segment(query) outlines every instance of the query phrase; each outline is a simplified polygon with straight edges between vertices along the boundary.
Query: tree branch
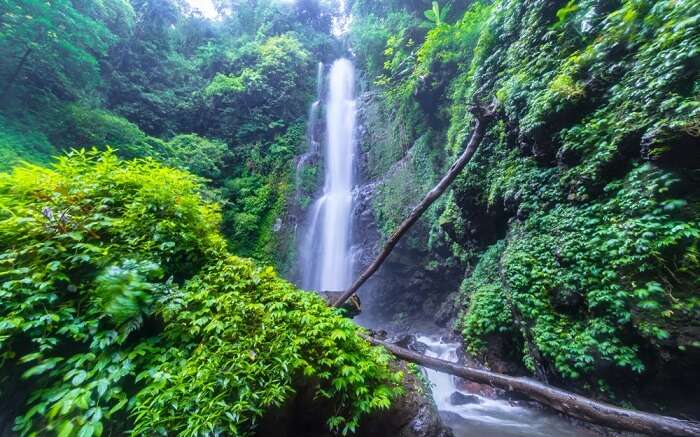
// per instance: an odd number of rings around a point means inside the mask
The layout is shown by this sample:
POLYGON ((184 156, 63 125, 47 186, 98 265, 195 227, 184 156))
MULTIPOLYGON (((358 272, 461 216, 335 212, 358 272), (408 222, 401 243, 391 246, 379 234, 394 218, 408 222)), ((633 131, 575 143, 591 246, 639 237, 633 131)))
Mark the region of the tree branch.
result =
POLYGON ((380 267, 390 254, 399 241, 431 205, 444 193, 461 171, 471 159, 481 142, 491 121, 495 116, 495 103, 486 108, 480 105, 473 105, 470 109, 476 120, 473 132, 465 149, 458 159, 454 162, 446 174, 440 181, 411 212, 389 238, 385 244, 381 252, 359 277, 355 281, 350 288, 343 293, 334 304, 335 308, 343 305, 347 299, 354 295, 359 289, 380 267))

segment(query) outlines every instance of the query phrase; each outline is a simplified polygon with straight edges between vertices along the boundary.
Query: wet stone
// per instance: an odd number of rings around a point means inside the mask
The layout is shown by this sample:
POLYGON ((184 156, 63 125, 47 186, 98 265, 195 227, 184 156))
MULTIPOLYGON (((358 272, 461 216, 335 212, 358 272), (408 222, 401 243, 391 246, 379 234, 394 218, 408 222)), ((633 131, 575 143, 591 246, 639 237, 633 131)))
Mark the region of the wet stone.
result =
POLYGON ((478 396, 471 394, 466 394, 456 391, 450 395, 450 403, 453 405, 461 405, 476 404, 480 404, 481 400, 478 396))

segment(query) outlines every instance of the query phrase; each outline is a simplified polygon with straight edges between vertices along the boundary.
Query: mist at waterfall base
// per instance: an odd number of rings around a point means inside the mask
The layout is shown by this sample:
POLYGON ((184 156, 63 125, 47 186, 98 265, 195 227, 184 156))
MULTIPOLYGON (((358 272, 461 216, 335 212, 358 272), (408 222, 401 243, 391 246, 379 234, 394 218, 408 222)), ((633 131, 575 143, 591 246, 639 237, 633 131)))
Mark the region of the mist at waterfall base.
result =
MULTIPOLYGON (((322 157, 324 173, 322 190, 309 208, 298 246, 299 272, 297 283, 304 289, 322 291, 342 291, 351 285, 355 267, 353 260, 353 243, 359 253, 370 256, 375 248, 369 245, 363 235, 356 235, 358 241, 353 241, 353 225, 357 234, 376 233, 376 229, 364 229, 363 221, 353 222, 358 209, 368 209, 361 189, 355 186, 358 182, 356 163, 357 154, 355 76, 354 67, 350 61, 343 58, 335 61, 329 69, 327 82, 323 77, 324 65, 319 63, 317 98, 310 106, 307 137, 308 151, 298 160, 297 171, 299 175, 305 165, 322 157), (325 108, 325 135, 319 132, 322 125, 321 114, 325 108), (327 94, 323 86, 327 83, 327 94)), ((449 375, 424 368, 437 407, 446 424, 451 427, 456 437, 583 436, 590 435, 550 412, 514 405, 503 399, 491 399, 459 388, 458 379, 449 375), (451 400, 455 393, 466 395, 474 402, 458 405, 451 400)), ((411 334, 416 334, 418 341, 426 346, 426 355, 456 362, 458 343, 444 342, 439 335, 434 335, 435 326, 428 321, 413 324, 411 334)), ((371 279, 360 293, 363 311, 356 321, 366 327, 379 328, 387 322, 366 315, 373 312, 371 294, 376 283, 371 279)), ((356 264, 367 263, 366 259, 356 264)), ((373 237, 368 240, 379 241, 373 237)))

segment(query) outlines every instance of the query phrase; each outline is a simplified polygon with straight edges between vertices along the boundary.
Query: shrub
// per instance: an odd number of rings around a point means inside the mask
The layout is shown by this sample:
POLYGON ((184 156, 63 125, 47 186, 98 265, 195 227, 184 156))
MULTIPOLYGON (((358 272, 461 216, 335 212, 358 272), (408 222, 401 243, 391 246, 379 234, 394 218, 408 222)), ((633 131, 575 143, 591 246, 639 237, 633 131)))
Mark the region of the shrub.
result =
POLYGON ((6 116, 0 116, 0 169, 6 169, 21 161, 41 162, 45 162, 49 156, 55 153, 55 150, 49 142, 45 135, 40 132, 37 128, 36 123, 23 123, 6 116))
POLYGON ((164 157, 165 162, 170 164, 190 171, 197 175, 211 179, 219 179, 222 175, 222 167, 228 152, 228 148, 226 144, 220 141, 212 140, 193 134, 184 134, 176 136, 167 143, 167 150, 164 157))
POLYGON ((135 124, 120 116, 105 110, 86 107, 75 104, 66 106, 65 113, 51 135, 54 144, 62 148, 83 147, 113 147, 121 157, 128 158, 152 156, 163 148, 162 141, 147 135, 135 124))
POLYGON ((82 151, 63 157, 50 169, 29 165, 18 167, 10 174, 0 174, 0 273, 2 277, 0 317, 0 392, 18 383, 20 377, 28 393, 14 428, 21 434, 44 433, 85 436, 131 432, 142 436, 174 431, 185 436, 206 433, 248 435, 268 408, 280 405, 293 394, 298 380, 317 381, 316 395, 328 400, 336 415, 328 419, 329 427, 345 433, 354 430, 362 414, 387 407, 398 390, 396 383, 402 375, 390 372, 386 352, 372 347, 357 335, 358 328, 313 294, 301 292, 277 277, 273 270, 227 254, 218 229, 221 221, 218 205, 202 200, 200 180, 183 171, 166 168, 150 159, 119 161, 112 152, 82 151))

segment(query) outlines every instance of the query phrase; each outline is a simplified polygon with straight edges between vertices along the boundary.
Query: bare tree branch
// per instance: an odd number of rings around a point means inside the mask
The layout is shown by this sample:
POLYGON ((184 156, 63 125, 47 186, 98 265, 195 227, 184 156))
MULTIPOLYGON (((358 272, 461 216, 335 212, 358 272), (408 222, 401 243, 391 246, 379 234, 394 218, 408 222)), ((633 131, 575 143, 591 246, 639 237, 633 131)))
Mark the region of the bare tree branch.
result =
POLYGON ((475 124, 469 141, 465 149, 458 159, 454 162, 446 174, 440 181, 411 212, 388 239, 381 252, 359 277, 355 281, 350 288, 343 293, 333 305, 339 307, 343 305, 347 299, 354 295, 365 282, 376 272, 391 253, 393 249, 399 241, 410 229, 428 208, 443 194, 466 165, 471 159, 481 142, 491 121, 495 116, 495 103, 488 107, 473 105, 470 109, 475 119, 475 124))

